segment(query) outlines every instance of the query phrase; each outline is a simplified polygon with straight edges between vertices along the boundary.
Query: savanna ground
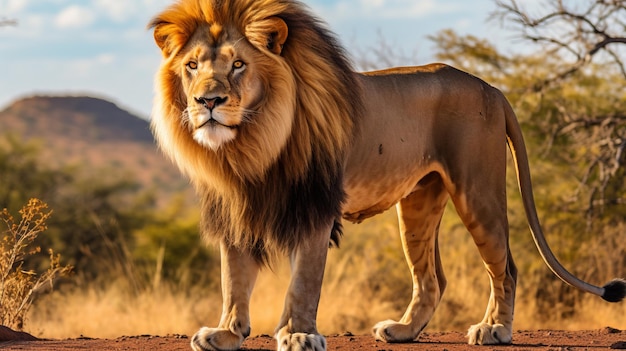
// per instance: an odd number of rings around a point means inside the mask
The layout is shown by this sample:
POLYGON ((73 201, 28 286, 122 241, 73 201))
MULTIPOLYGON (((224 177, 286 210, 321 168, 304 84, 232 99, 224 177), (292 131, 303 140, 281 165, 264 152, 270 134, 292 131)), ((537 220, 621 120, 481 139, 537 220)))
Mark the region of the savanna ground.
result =
MULTIPOLYGON (((439 332, 423 333, 418 342, 399 344, 389 344, 373 340, 373 336, 355 335, 349 333, 327 336, 328 350, 375 350, 402 351, 406 350, 437 351, 453 351, 473 349, 484 351, 508 350, 513 351, 532 350, 561 351, 626 349, 626 332, 608 327, 599 330, 579 331, 560 331, 550 330, 528 331, 515 331, 513 344, 509 345, 487 346, 467 346, 463 333, 457 332, 439 332)), ((0 342, 0 348, 7 350, 77 350, 81 349, 102 350, 124 350, 128 351, 151 350, 160 351, 189 350, 189 337, 185 335, 172 335, 160 336, 143 335, 139 336, 124 336, 114 339, 95 339, 83 337, 78 339, 23 341, 0 342)), ((271 351, 275 350, 276 345, 275 340, 266 334, 249 338, 244 342, 242 350, 271 351)))

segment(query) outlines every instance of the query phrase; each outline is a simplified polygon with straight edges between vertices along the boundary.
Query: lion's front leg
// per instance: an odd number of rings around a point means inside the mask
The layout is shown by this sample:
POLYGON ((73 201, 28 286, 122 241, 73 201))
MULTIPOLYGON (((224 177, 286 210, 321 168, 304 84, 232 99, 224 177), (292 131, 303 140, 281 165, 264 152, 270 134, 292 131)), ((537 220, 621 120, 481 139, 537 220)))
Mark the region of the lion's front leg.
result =
POLYGON ((312 237, 300 245, 291 256, 292 278, 287 294, 283 314, 276 330, 277 350, 282 351, 300 350, 322 351, 326 350, 326 339, 318 333, 316 325, 316 318, 322 283, 332 223, 325 230, 318 233, 312 233, 312 237))
POLYGON ((223 301, 223 309, 221 319, 218 326, 214 328, 203 327, 192 337, 191 348, 196 351, 219 350, 235 350, 239 349, 244 340, 250 333, 249 302, 253 287, 255 283, 259 268, 258 263, 248 254, 222 243, 221 248, 221 278, 223 301))

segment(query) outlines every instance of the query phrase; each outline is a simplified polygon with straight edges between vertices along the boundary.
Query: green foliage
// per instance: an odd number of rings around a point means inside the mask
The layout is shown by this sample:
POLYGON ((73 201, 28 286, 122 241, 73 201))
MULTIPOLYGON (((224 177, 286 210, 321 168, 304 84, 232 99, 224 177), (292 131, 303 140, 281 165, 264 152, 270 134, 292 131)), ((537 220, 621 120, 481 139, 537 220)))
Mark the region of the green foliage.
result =
POLYGON ((434 35, 428 37, 435 45, 437 53, 436 59, 444 61, 458 68, 469 72, 482 78, 488 82, 495 82, 499 81, 508 74, 507 70, 511 67, 511 64, 514 59, 501 54, 497 50, 489 41, 470 35, 459 37, 457 33, 450 29, 445 29, 434 35))
MULTIPOLYGON (((135 291, 149 287, 163 279, 180 284, 188 284, 211 279, 210 271, 220 266, 214 254, 203 246, 197 233, 197 215, 189 215, 182 196, 168 208, 159 208, 151 191, 143 189, 133 175, 115 168, 92 170, 77 166, 61 168, 47 167, 38 155, 38 146, 33 143, 24 144, 11 137, 0 139, 0 207, 14 208, 20 202, 24 203, 30 197, 39 196, 55 210, 55 216, 49 220, 47 235, 37 239, 37 246, 54 247, 74 266, 80 281, 89 282, 110 276, 125 279, 135 291)), ((42 268, 46 263, 43 259, 34 257, 25 263, 30 268, 42 268)))
POLYGON ((0 243, 0 324, 11 328, 22 329, 25 317, 37 294, 47 285, 51 288, 54 281, 59 277, 68 275, 72 271, 72 266, 60 266, 60 255, 55 255, 50 248, 49 253, 49 260, 48 267, 41 275, 33 270, 26 270, 24 266, 26 259, 39 253, 41 249, 33 244, 38 235, 47 229, 46 223, 52 212, 47 210, 47 205, 39 200, 32 199, 20 210, 21 218, 17 223, 14 218, 6 208, 0 213, 0 219, 6 227, 0 232, 2 236, 0 243))
POLYGON ((0 138, 0 208, 19 208, 31 198, 52 198, 57 188, 61 187, 71 179, 71 175, 61 171, 44 168, 40 165, 36 157, 38 146, 33 143, 23 143, 18 141, 17 137, 7 134, 4 138, 0 138))
POLYGON ((153 286, 157 288, 162 280, 172 282, 182 288, 198 285, 205 286, 218 283, 211 278, 219 276, 219 253, 213 248, 208 247, 202 244, 198 232, 199 217, 197 211, 191 211, 186 204, 184 197, 180 196, 172 201, 167 208, 163 209, 134 234, 139 239, 133 253, 135 257, 140 258, 145 265, 153 268, 149 270, 153 279, 153 286))

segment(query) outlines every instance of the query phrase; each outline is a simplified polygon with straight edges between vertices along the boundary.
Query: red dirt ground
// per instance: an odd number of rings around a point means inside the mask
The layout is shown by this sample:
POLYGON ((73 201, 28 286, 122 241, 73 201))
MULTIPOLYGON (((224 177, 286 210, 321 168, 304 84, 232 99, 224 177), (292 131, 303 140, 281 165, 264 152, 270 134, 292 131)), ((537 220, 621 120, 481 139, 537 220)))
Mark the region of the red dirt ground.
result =
MULTIPOLYGON (((619 349, 626 349, 626 332, 612 328, 607 327, 600 330, 578 331, 539 330, 535 331, 516 331, 513 336, 513 345, 495 346, 467 346, 464 334, 459 332, 431 333, 425 333, 419 338, 419 342, 403 344, 389 344, 381 342, 376 342, 372 336, 362 335, 353 335, 349 333, 327 337, 329 351, 336 350, 347 351, 351 350, 404 351, 410 350, 419 351, 458 351, 462 350, 493 351, 584 351, 619 349)), ((0 341, 0 350, 108 350, 131 351, 150 350, 159 351, 190 350, 189 337, 182 335, 152 336, 148 335, 136 336, 123 336, 116 339, 95 339, 82 337, 77 339, 57 340, 16 340, 18 334, 10 341, 0 341)), ((242 350, 261 351, 275 351, 275 342, 270 336, 262 335, 249 338, 244 342, 242 350)), ((0 340, 7 340, 7 334, 0 331, 0 340)))

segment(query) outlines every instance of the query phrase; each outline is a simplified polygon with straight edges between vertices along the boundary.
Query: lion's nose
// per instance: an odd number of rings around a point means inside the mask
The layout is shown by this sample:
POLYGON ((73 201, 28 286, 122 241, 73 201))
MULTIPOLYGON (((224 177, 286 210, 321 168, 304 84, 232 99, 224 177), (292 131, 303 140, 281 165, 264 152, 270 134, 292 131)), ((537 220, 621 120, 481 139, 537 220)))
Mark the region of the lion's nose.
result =
POLYGON ((216 107, 226 102, 228 98, 226 97, 221 97, 217 96, 219 97, 213 97, 209 98, 205 97, 196 97, 194 98, 196 102, 202 105, 206 108, 211 111, 216 107))

